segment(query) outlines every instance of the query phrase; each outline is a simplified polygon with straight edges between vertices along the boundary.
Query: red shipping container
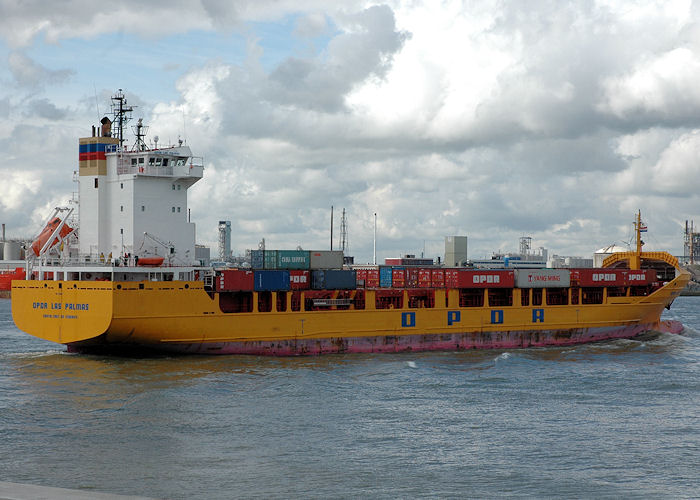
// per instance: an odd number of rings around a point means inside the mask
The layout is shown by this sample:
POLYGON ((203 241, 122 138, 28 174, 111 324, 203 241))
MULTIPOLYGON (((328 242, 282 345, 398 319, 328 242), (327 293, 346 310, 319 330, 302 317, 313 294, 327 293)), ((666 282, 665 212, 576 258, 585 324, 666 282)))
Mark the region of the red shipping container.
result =
POLYGON ((651 283, 655 281, 657 277, 655 270, 651 269, 647 269, 643 270, 628 270, 626 278, 626 285, 646 285, 651 283))
POLYGON ((367 270, 365 269, 356 269, 356 279, 359 280, 365 280, 367 275, 367 270))
POLYGON ((365 281, 365 286, 368 288, 379 288, 380 280, 379 273, 379 269, 368 269, 365 281))
POLYGON ((571 277, 572 281, 582 287, 625 286, 627 277, 628 270, 615 269, 584 268, 586 269, 577 269, 571 270, 571 277))
POLYGON ((432 287, 437 288, 445 288, 445 271, 442 269, 435 269, 431 271, 431 279, 432 287))
POLYGON ((419 286, 419 268, 408 268, 404 271, 406 271, 406 288, 415 288, 419 286))
POLYGON ((485 270, 473 271, 459 271, 457 277, 457 282, 458 288, 510 288, 514 287, 514 272, 511 270, 485 270))
POLYGON ((431 275, 431 269, 418 269, 418 287, 424 288, 428 288, 432 286, 431 275))
POLYGON ((402 265, 402 258, 385 258, 385 265, 402 265))
POLYGON ((304 290, 310 288, 310 272, 303 270, 289 270, 290 276, 290 289, 295 290, 304 290))
POLYGON ((445 286, 448 288, 458 288, 458 275, 461 271, 457 269, 445 269, 445 286))
POLYGON ((392 286, 395 288, 401 288, 405 287, 406 279, 406 273, 404 269, 392 269, 392 286))
POLYGON ((254 272, 251 270, 223 270, 216 279, 216 291, 220 292, 233 291, 252 291, 254 288, 254 272))

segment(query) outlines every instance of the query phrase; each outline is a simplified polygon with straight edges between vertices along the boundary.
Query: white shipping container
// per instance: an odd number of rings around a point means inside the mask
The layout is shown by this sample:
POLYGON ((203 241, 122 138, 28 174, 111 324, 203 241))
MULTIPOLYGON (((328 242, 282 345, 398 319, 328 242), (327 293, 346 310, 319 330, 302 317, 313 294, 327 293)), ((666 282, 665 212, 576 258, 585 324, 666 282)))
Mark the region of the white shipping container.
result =
POLYGON ((567 269, 517 269, 515 277, 516 288, 558 288, 570 286, 570 271, 567 269))
POLYGON ((310 269, 314 270, 325 269, 343 269, 343 251, 310 251, 310 269))

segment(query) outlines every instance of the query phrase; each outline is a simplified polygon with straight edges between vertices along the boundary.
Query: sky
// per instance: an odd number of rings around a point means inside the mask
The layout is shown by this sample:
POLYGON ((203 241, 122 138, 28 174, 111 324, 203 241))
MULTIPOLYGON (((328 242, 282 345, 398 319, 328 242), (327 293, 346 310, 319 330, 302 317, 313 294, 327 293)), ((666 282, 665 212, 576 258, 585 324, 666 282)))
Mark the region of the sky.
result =
POLYGON ((359 263, 373 260, 374 213, 377 213, 377 261, 405 254, 444 255, 444 236, 467 235, 469 258, 487 258, 495 251, 517 251, 519 237, 531 236, 533 248, 545 247, 550 254, 590 257, 596 249, 615 243, 624 246, 632 240, 632 220, 639 209, 649 229, 644 250, 666 250, 682 256, 685 220, 700 222, 700 6, 690 1, 445 1, 333 2, 306 0, 95 2, 84 0, 0 0, 0 204, 0 218, 11 237, 33 237, 55 206, 66 204, 76 190, 72 174, 78 167, 77 138, 91 135, 91 127, 109 112, 110 96, 122 88, 135 112, 149 127, 147 143, 157 135, 161 146, 183 139, 205 163, 205 177, 189 191, 189 204, 199 243, 210 246, 216 256, 218 220, 231 220, 233 253, 241 254, 264 238, 267 248, 329 249, 331 210, 334 206, 334 249, 339 247, 340 211, 347 212, 348 251, 359 263))

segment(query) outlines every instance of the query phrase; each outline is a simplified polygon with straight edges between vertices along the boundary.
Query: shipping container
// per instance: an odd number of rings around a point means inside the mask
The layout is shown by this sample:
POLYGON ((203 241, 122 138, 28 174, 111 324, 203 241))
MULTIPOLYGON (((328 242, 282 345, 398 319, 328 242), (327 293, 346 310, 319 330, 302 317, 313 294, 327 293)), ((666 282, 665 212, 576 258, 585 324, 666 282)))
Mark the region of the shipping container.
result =
POLYGON ((432 286, 432 282, 431 273, 432 275, 431 269, 418 269, 418 287, 424 288, 428 288, 432 286))
POLYGON ((402 259, 400 258, 385 258, 385 265, 389 266, 400 265, 398 266, 402 265, 402 259))
POLYGON ((290 278, 290 289, 295 290, 301 290, 310 288, 310 271, 302 270, 289 270, 290 278))
POLYGON ((254 288, 254 272, 250 270, 223 270, 217 276, 215 282, 215 287, 217 292, 242 291, 252 291, 254 288))
POLYGON ((251 250, 251 269, 264 269, 264 250, 251 250))
POLYGON ((456 279, 458 288, 512 288, 515 282, 514 277, 514 271, 510 270, 457 270, 456 279))
POLYGON ((419 269, 414 267, 406 268, 406 288, 417 288, 419 285, 418 280, 419 282, 419 269))
POLYGON ((627 277, 629 270, 617 269, 601 269, 588 268, 584 269, 574 269, 570 271, 572 284, 583 287, 608 286, 625 286, 627 283, 627 277))
POLYGON ((255 280, 254 287, 255 291, 285 291, 290 289, 290 273, 286 270, 256 270, 254 280, 255 280))
POLYGON ((433 288, 445 288, 445 271, 442 269, 433 269, 431 272, 431 283, 433 288))
POLYGON ((277 269, 277 254, 278 254, 277 250, 264 250, 264 269, 277 269))
POLYGON ((657 275, 656 270, 652 269, 647 269, 643 270, 628 270, 626 278, 626 285, 645 285, 650 284, 657 280, 657 275))
POLYGON ((343 255, 343 251, 310 251, 310 269, 342 269, 344 261, 343 255))
POLYGON ((366 280, 367 274, 367 269, 357 269, 356 272, 356 279, 358 282, 362 281, 364 287, 364 281, 366 280))
POLYGON ((566 287, 570 287, 570 271, 567 269, 518 269, 516 272, 516 286, 520 288, 536 288, 543 287, 547 288, 566 287))
POLYGON ((365 284, 366 288, 379 288, 380 280, 379 269, 368 269, 365 280, 365 284))
POLYGON ((312 289, 319 290, 331 290, 356 289, 356 272, 353 270, 338 270, 328 269, 326 270, 315 270, 311 271, 312 281, 312 289))
POLYGON ((310 255, 309 251, 299 250, 277 250, 277 269, 297 269, 302 270, 309 269, 310 263, 310 255))
POLYGON ((451 289, 458 288, 458 275, 461 271, 457 269, 445 269, 445 286, 451 289))
POLYGON ((392 288, 392 268, 388 266, 380 266, 379 271, 379 286, 383 288, 392 288))
POLYGON ((392 286, 395 288, 404 288, 406 283, 406 274, 404 268, 392 268, 392 286))

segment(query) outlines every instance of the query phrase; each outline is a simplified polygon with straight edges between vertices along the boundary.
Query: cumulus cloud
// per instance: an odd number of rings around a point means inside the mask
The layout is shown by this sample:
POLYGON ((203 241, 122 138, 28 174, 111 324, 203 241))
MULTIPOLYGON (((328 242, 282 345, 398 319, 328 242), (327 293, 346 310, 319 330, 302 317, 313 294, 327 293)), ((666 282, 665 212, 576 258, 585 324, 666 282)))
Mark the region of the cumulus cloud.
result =
POLYGON ((75 72, 69 69, 51 70, 39 64, 21 52, 12 52, 8 58, 8 66, 16 82, 22 86, 32 88, 37 88, 47 84, 59 84, 68 80, 75 72))
MULTIPOLYGON (((232 219, 236 251, 254 247, 261 238, 280 248, 327 246, 329 206, 349 210, 351 248, 361 262, 367 260, 372 251, 373 213, 377 212, 382 253, 440 253, 445 234, 469 234, 471 257, 482 257, 494 250, 515 250, 519 236, 531 235, 534 247, 544 246, 558 254, 583 254, 624 237, 633 213, 641 207, 660 248, 679 249, 678 222, 686 218, 700 217, 696 184, 700 93, 694 85, 700 70, 698 8, 685 1, 628 3, 615 1, 510 3, 444 1, 428 4, 398 1, 375 5, 351 3, 330 7, 319 1, 237 2, 233 4, 206 0, 191 4, 173 2, 149 4, 147 14, 141 3, 128 1, 116 6, 90 5, 74 0, 30 16, 31 1, 13 6, 0 21, 0 34, 14 47, 26 46, 41 37, 54 42, 117 32, 151 37, 175 33, 186 36, 194 30, 239 30, 248 42, 245 58, 229 58, 224 46, 219 58, 183 69, 174 62, 155 60, 156 67, 176 68, 178 100, 141 103, 151 115, 151 137, 184 137, 196 153, 205 154, 206 177, 192 189, 191 206, 201 240, 213 244, 218 219, 232 219), (267 43, 254 28, 258 22, 279 23, 291 43, 267 43), (325 44, 308 50, 291 49, 294 36, 299 44, 325 44)), ((29 124, 65 118, 66 104, 50 95, 0 100, 0 115, 22 115, 29 124)), ((16 82, 30 88, 65 81, 70 75, 36 65, 19 50, 10 65, 16 82)), ((2 124, 0 140, 19 140, 15 156, 35 140, 33 129, 2 124)))
POLYGON ((61 120, 67 117, 67 110, 63 109, 60 109, 46 98, 36 99, 30 101, 26 106, 25 114, 29 116, 34 116, 54 121, 61 120))

